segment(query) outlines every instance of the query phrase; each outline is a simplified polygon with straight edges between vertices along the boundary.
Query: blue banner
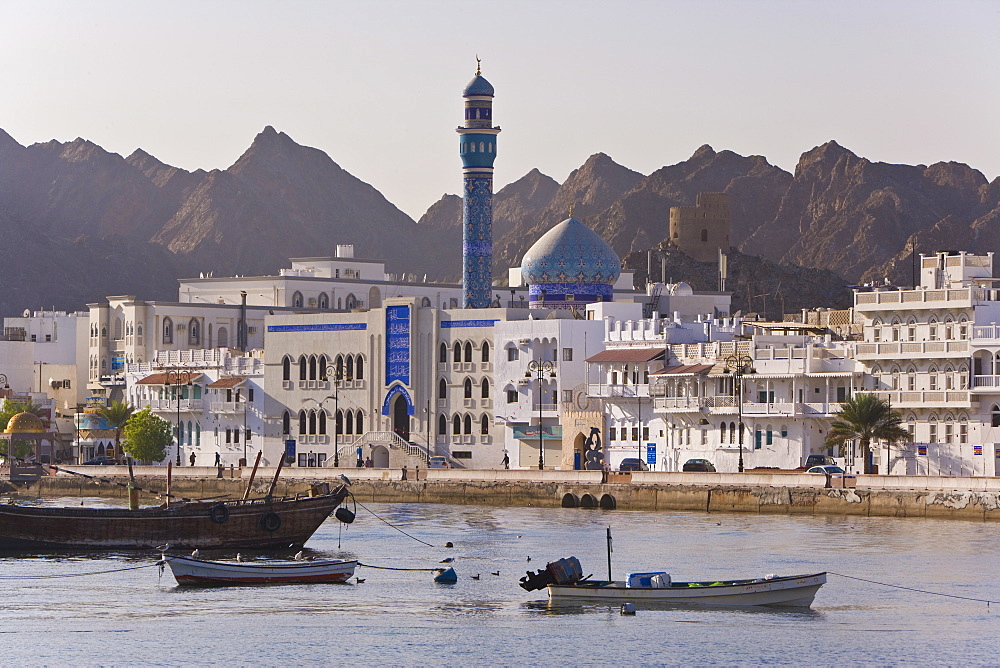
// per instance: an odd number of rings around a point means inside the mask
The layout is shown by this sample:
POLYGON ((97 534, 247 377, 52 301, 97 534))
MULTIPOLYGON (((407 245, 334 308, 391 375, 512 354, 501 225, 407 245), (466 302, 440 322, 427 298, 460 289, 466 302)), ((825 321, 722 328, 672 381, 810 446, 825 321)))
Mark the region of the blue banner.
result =
POLYGON ((385 310, 386 324, 386 374, 385 385, 388 386, 397 380, 408 387, 410 379, 410 311, 407 305, 387 306, 385 310))
POLYGON ((296 450, 296 440, 290 439, 285 441, 285 464, 292 464, 295 462, 296 450))
POLYGON ((647 465, 651 466, 655 466, 656 462, 656 444, 653 442, 648 442, 646 446, 646 461, 647 465))

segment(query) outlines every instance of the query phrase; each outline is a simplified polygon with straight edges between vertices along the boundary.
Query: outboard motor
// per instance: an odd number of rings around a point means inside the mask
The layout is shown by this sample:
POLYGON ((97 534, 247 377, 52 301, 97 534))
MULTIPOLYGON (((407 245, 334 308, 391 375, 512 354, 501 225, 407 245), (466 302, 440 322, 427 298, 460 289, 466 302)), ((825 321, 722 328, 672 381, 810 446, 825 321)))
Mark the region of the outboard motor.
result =
POLYGON ((519 586, 528 591, 539 590, 553 584, 563 585, 576 583, 583 578, 582 565, 576 557, 570 557, 548 563, 544 569, 540 569, 535 573, 528 571, 525 577, 520 579, 519 586))

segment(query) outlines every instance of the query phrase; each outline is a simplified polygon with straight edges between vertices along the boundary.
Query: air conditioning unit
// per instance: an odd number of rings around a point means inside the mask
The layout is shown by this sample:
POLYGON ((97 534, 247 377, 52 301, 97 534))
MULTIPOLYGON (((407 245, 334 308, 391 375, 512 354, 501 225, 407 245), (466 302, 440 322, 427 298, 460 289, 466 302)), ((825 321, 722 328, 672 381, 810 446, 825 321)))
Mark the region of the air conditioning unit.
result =
POLYGON ((517 381, 518 386, 519 385, 525 385, 529 384, 530 380, 526 378, 522 378, 517 381))
POLYGON ((518 344, 521 345, 526 345, 530 344, 530 339, 526 338, 523 338, 518 340, 518 344))

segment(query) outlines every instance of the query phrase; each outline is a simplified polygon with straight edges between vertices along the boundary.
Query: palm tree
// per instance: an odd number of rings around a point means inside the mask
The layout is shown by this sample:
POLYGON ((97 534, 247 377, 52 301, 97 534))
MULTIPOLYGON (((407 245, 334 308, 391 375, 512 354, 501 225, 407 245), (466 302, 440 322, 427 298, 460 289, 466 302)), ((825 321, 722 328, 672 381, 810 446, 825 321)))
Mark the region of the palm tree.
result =
POLYGON ((828 447, 838 446, 842 452, 846 441, 857 440, 864 458, 864 474, 871 473, 870 455, 872 441, 877 440, 892 442, 907 440, 911 437, 910 432, 901 426, 902 418, 900 414, 893 411, 888 402, 873 394, 860 393, 853 396, 843 403, 840 411, 835 415, 836 419, 831 426, 826 442, 828 447))
POLYGON ((117 457, 121 457, 120 442, 122 432, 126 424, 132 416, 135 411, 135 407, 129 403, 114 400, 111 404, 100 408, 96 412, 115 433, 115 453, 117 457))

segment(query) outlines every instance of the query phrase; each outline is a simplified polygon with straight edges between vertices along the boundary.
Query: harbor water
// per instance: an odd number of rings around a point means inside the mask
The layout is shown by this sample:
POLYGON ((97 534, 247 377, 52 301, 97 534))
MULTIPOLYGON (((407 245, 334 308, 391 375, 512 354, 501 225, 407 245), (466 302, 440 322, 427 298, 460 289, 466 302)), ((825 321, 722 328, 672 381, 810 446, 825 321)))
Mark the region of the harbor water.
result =
MULTIPOLYGON (((359 568, 360 584, 213 588, 180 588, 153 564, 157 554, 0 555, 0 649, 6 665, 416 665, 467 664, 593 665, 638 664, 734 665, 761 664, 1000 665, 1000 606, 955 597, 1000 601, 1000 581, 995 574, 1000 542, 997 524, 944 520, 732 514, 637 512, 374 503, 367 507, 393 527, 359 506, 357 522, 346 528, 331 517, 307 544, 307 555, 357 559, 368 565, 401 568, 432 568, 449 556, 460 578, 455 585, 434 584, 431 572, 359 568), (677 580, 702 580, 825 571, 912 588, 902 589, 831 575, 810 610, 751 610, 639 606, 636 616, 623 616, 613 604, 550 604, 542 592, 524 592, 517 578, 553 559, 574 555, 595 578, 607 577, 606 527, 610 525, 614 536, 613 569, 617 579, 632 571, 666 570, 677 580)), ((57 505, 81 503, 75 498, 47 501, 57 505)), ((107 500, 85 499, 87 505, 110 504, 107 500)), ((274 557, 243 553, 244 560, 274 557)), ((234 558, 234 554, 212 554, 211 558, 234 558)))

